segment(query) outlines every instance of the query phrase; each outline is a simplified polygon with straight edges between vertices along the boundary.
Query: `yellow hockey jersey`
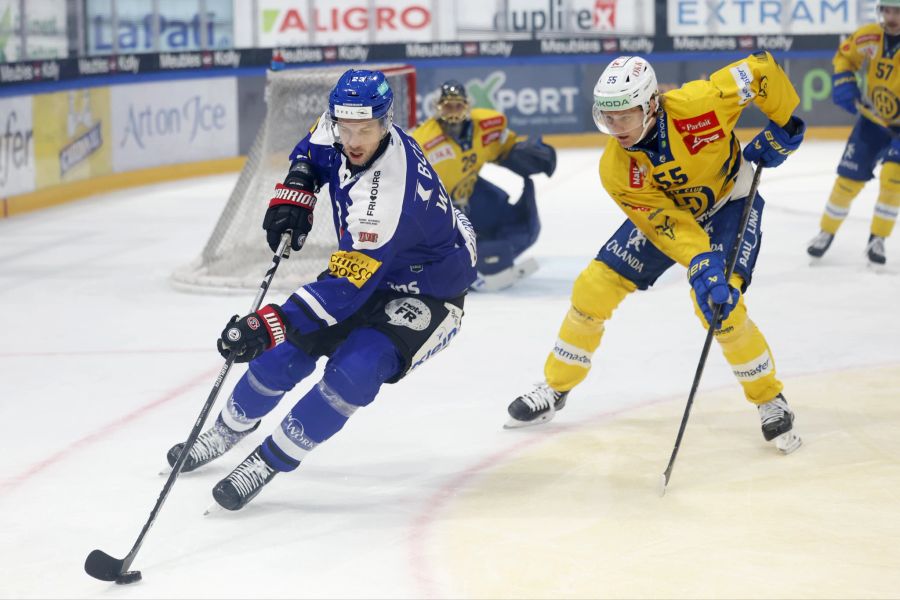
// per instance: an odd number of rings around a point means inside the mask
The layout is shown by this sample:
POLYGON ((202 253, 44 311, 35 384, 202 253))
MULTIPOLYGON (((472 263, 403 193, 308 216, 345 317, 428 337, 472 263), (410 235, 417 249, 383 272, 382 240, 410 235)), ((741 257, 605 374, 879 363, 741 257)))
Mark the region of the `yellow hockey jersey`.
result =
POLYGON ((623 148, 615 138, 610 137, 600 161, 599 170, 603 186, 628 217, 655 246, 678 263, 687 266, 696 254, 711 251, 709 238, 697 219, 729 198, 741 169, 741 148, 733 130, 742 111, 753 101, 775 123, 785 126, 799 102, 799 97, 785 73, 768 52, 755 54, 713 73, 708 80, 691 81, 680 88, 663 94, 656 126, 658 138, 653 150, 623 148))
POLYGON ((833 59, 835 73, 864 71, 866 76, 864 95, 880 117, 887 123, 900 125, 900 52, 894 53, 884 45, 884 31, 879 24, 868 24, 858 29, 840 45, 833 59))
POLYGON ((446 134, 436 117, 425 121, 412 132, 412 137, 418 142, 457 206, 463 206, 469 201, 479 172, 486 162, 495 162, 506 158, 511 148, 519 139, 514 132, 507 128, 507 118, 497 111, 481 108, 473 108, 471 112, 471 123, 465 132, 461 144, 446 134))

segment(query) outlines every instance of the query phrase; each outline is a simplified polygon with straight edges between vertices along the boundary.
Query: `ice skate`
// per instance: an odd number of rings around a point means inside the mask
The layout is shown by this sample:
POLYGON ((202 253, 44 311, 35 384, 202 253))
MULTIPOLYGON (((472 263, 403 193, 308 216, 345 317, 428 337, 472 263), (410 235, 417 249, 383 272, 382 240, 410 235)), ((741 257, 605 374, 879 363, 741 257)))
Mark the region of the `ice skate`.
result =
POLYGON ((877 235, 870 235, 866 248, 866 253, 870 266, 875 267, 880 267, 886 263, 885 244, 885 238, 877 235))
POLYGON ((834 234, 829 233, 825 231, 820 231, 810 242, 807 251, 810 256, 816 259, 821 258, 830 246, 834 238, 834 234))
MULTIPOLYGON (((241 440, 249 434, 257 429, 259 421, 251 429, 241 432, 236 431, 227 426, 219 416, 211 428, 199 435, 192 447, 181 469, 182 473, 192 471, 216 459, 232 448, 241 440)), ((167 460, 170 467, 174 467, 184 447, 184 443, 180 443, 173 446, 167 453, 167 460)))
POLYGON ((802 445, 802 440, 793 430, 794 414, 789 407, 785 398, 780 394, 772 400, 758 406, 762 427, 762 432, 767 442, 773 442, 778 450, 784 454, 790 454, 802 445))
POLYGON ((551 420, 557 411, 561 410, 565 405, 568 392, 558 392, 549 387, 546 383, 541 383, 531 391, 515 399, 508 407, 508 412, 511 418, 503 427, 507 429, 517 428, 540 424, 551 420))
POLYGON ((539 267, 538 262, 533 258, 527 258, 500 272, 489 275, 478 273, 475 281, 471 284, 470 289, 473 291, 486 292, 493 292, 506 289, 537 271, 539 267))
POLYGON ((239 510, 248 504, 261 490, 268 483, 274 478, 278 471, 270 466, 261 455, 261 447, 258 447, 225 478, 215 485, 212 492, 215 500, 222 508, 233 511, 239 510))

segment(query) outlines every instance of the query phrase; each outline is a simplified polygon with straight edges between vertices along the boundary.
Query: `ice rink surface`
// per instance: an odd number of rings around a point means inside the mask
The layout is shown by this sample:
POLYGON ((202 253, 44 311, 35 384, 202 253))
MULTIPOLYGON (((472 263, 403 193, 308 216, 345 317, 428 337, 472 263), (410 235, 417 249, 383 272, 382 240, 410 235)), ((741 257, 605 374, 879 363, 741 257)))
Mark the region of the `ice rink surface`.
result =
MULTIPOLYGON (((900 242, 887 240, 888 267, 879 273, 868 268, 863 254, 878 183, 868 184, 822 263, 811 267, 805 251, 832 185, 842 143, 808 142, 780 168, 763 173, 763 248, 747 299, 750 314, 768 338, 805 446, 783 457, 762 440, 756 408, 747 403, 717 347, 713 347, 667 495, 659 499, 655 486, 668 461, 705 334, 693 313, 683 268, 674 267, 649 291, 631 295, 612 318, 588 379, 571 393, 566 409, 545 427, 503 431, 507 404, 537 381, 568 305, 573 280, 625 217, 599 186, 596 149, 562 151, 555 176, 536 180, 544 231, 528 254, 540 261, 540 271, 513 289, 492 295, 468 295, 463 330, 446 351, 356 414, 337 436, 314 451, 296 472, 278 476, 244 512, 204 515, 212 486, 268 434, 320 373, 298 386, 247 441, 215 464, 179 478, 134 564, 145 580, 128 587, 94 581, 83 572, 84 557, 95 547, 121 558, 128 553, 162 487, 166 450, 186 437, 222 363, 213 343, 230 315, 248 311, 254 292, 223 297, 174 291, 168 275, 200 253, 237 175, 182 181, 110 194, 0 221, 0 393, 3 451, 0 456, 0 598, 405 598, 696 597, 889 598, 900 591, 900 242)), ((515 176, 490 167, 482 174, 516 193, 515 176)), ((214 414, 245 367, 233 369, 214 414)))

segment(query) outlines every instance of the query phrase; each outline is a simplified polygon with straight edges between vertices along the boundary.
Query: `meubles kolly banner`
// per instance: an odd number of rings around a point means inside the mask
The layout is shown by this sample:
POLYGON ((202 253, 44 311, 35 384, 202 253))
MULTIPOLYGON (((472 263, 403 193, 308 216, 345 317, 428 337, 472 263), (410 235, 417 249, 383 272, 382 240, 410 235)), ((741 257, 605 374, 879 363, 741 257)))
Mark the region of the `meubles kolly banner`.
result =
POLYGON ((111 87, 111 139, 113 172, 119 172, 162 165, 238 156, 237 86, 235 78, 210 78, 200 85, 194 81, 173 81, 119 86, 111 87))
POLYGON ((149 54, 125 54, 114 56, 21 62, 0 65, 0 96, 16 95, 18 86, 70 81, 86 77, 108 79, 111 85, 121 76, 190 72, 227 72, 249 67, 264 70, 277 54, 287 66, 325 65, 340 63, 388 62, 411 62, 421 66, 431 59, 466 59, 481 58, 494 59, 540 57, 577 57, 583 62, 596 56, 597 62, 607 62, 619 54, 647 54, 674 51, 686 53, 717 51, 751 52, 761 50, 776 52, 803 50, 821 50, 833 53, 841 41, 839 35, 794 36, 776 32, 762 35, 706 36, 641 36, 559 37, 539 39, 448 42, 414 42, 399 44, 356 44, 285 47, 270 49, 227 50, 149 54))

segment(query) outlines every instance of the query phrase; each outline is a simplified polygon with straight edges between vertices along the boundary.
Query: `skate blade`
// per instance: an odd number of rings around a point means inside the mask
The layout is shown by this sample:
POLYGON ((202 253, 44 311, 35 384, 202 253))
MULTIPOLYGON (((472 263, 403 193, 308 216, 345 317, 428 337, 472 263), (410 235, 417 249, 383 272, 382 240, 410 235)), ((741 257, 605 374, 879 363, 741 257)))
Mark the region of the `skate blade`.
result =
POLYGON ((530 421, 521 421, 511 417, 503 426, 504 429, 519 429, 539 425, 550 421, 556 413, 549 413, 530 421))
POLYGON ((876 263, 867 260, 867 267, 870 272, 876 273, 880 274, 886 272, 886 264, 876 263))
POLYGON ((802 446, 802 438, 791 431, 788 431, 774 439, 774 443, 779 452, 785 455, 791 454, 802 446))
POLYGON ((172 470, 171 466, 168 466, 159 471, 158 475, 162 477, 166 477, 170 475, 172 471, 172 470))
POLYGON ((212 502, 205 510, 202 516, 208 516, 216 514, 224 511, 224 508, 216 502, 212 502))

